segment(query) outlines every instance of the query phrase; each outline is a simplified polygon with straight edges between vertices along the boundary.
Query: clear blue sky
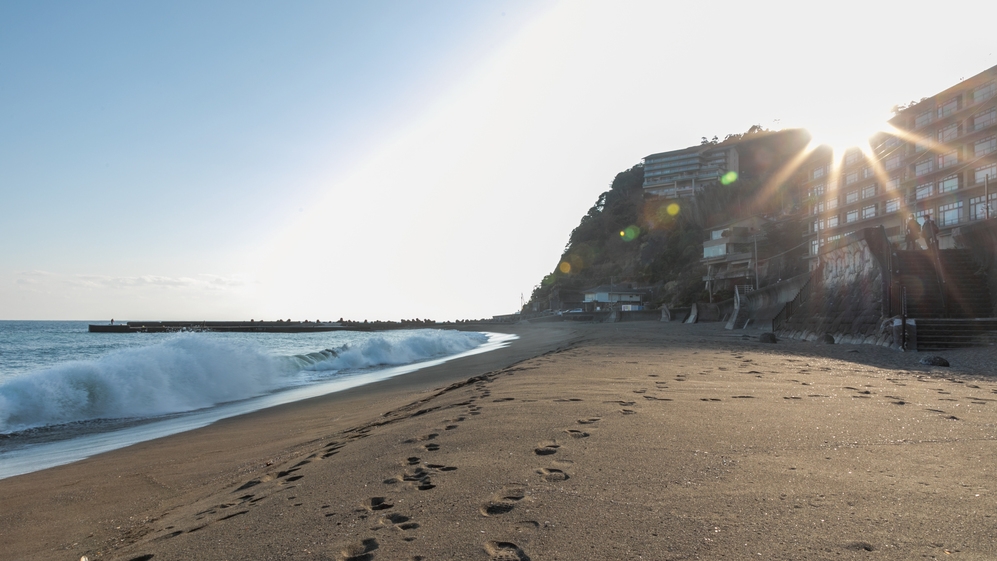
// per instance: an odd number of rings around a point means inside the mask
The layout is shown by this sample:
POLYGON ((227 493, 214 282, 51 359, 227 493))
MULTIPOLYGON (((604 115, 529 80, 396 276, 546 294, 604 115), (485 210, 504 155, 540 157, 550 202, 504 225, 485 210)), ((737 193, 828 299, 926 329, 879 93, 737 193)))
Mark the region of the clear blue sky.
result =
POLYGON ((930 95, 997 63, 994 44, 969 23, 996 20, 995 3, 977 0, 925 11, 908 2, 877 3, 843 2, 819 8, 796 4, 727 2, 674 6, 658 2, 121 2, 0 2, 0 319, 210 319, 465 318, 512 312, 545 274, 553 270, 570 231, 616 174, 649 154, 697 143, 700 137, 744 131, 752 124, 860 129, 885 118, 891 105, 930 95))

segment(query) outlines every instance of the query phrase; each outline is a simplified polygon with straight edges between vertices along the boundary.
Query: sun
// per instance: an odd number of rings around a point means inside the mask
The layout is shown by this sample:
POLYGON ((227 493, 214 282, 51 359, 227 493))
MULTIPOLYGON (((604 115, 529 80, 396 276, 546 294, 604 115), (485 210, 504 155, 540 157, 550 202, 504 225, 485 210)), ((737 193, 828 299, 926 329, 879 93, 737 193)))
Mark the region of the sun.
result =
POLYGON ((838 111, 831 110, 824 114, 812 115, 814 116, 801 126, 811 134, 813 146, 827 146, 833 151, 835 160, 842 157, 847 150, 858 148, 867 154, 871 152, 870 140, 875 134, 887 130, 887 122, 891 115, 887 112, 879 111, 865 111, 854 108, 844 110, 839 108, 838 111))

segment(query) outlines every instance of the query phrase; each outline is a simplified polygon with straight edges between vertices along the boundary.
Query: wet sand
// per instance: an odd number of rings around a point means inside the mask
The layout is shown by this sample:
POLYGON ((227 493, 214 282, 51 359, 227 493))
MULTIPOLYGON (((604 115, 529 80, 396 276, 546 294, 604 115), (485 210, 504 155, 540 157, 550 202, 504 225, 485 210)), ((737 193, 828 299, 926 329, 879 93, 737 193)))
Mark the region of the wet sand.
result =
POLYGON ((996 555, 997 385, 994 348, 943 352, 952 368, 920 366, 921 355, 873 347, 782 341, 772 346, 713 325, 642 323, 605 325, 523 325, 510 328, 522 338, 507 349, 466 358, 369 387, 270 409, 56 468, 0 481, 0 538, 6 559, 373 559, 910 559, 914 558, 989 559, 996 555))

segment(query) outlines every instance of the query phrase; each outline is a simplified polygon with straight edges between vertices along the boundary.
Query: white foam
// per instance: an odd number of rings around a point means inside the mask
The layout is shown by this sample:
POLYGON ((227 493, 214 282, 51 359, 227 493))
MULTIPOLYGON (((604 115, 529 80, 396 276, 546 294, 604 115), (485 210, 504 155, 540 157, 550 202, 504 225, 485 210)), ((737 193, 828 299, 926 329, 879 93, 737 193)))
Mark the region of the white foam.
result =
POLYGON ((202 334, 184 334, 149 346, 119 350, 95 360, 67 362, 17 377, 0 385, 0 433, 9 433, 35 427, 98 419, 134 418, 186 412, 262 395, 283 388, 324 380, 339 372, 384 365, 397 366, 464 352, 484 344, 488 338, 480 333, 434 330, 422 330, 376 334, 334 350, 287 357, 271 356, 250 343, 202 334))

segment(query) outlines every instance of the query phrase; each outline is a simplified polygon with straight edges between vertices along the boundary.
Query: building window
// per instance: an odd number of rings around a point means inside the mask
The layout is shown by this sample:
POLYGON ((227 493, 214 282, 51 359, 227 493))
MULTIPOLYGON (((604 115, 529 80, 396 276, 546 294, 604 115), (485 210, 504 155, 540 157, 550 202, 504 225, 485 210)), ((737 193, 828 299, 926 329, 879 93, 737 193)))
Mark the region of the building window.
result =
POLYGON ((900 207, 900 198, 894 198, 886 201, 885 206, 885 212, 890 213, 899 211, 900 207))
POLYGON ((719 230, 715 230, 711 231, 711 240, 715 240, 723 238, 723 234, 725 230, 721 229, 719 230))
POLYGON ((858 172, 851 172, 845 175, 845 184, 850 185, 858 181, 859 177, 858 176, 858 172))
POLYGON ((923 139, 915 142, 915 153, 919 153, 923 152, 928 149, 929 145, 931 141, 927 139, 923 139))
POLYGON ((713 246, 704 247, 703 252, 703 257, 706 258, 716 257, 726 255, 726 244, 721 244, 713 246))
POLYGON ((877 187, 876 183, 863 188, 862 193, 862 198, 870 198, 876 196, 877 187))
POLYGON ((846 223, 849 223, 854 222, 858 220, 858 210, 851 210, 846 213, 846 223))
POLYGON ((959 136, 959 123, 954 123, 939 130, 937 134, 938 141, 943 143, 951 141, 959 136))
POLYGON ((823 213, 825 209, 825 205, 824 201, 820 201, 815 207, 815 213, 823 213))
POLYGON ((874 176, 874 171, 871 167, 867 166, 862 169, 862 177, 865 179, 869 178, 874 176))
POLYGON ((897 154, 889 157, 885 160, 884 165, 886 170, 889 171, 894 170, 900 167, 902 159, 901 155, 897 154))
POLYGON ((980 130, 997 122, 997 108, 994 108, 984 111, 973 116, 973 124, 974 130, 980 130))
POLYGON ((970 200, 970 220, 979 220, 993 217, 997 217, 997 193, 991 193, 989 196, 989 210, 987 207, 984 196, 975 197, 970 200))
POLYGON ((963 204, 962 200, 958 202, 939 206, 938 226, 951 226, 959 223, 961 218, 963 204))
POLYGON ((933 160, 925 160, 915 164, 915 176, 921 176, 927 174, 933 170, 933 160))
POLYGON ((858 201, 859 195, 857 190, 846 193, 846 204, 854 203, 858 201))
POLYGON ((894 191, 900 189, 900 177, 891 177, 886 185, 887 190, 894 191))
POLYGON ((979 103, 994 96, 997 91, 997 82, 991 81, 989 83, 974 89, 972 94, 973 102, 974 104, 979 103))
POLYGON ((812 171, 812 178, 815 179, 822 177, 825 175, 826 170, 824 166, 819 166, 821 167, 814 168, 812 171))
POLYGON ((817 233, 819 230, 819 221, 814 220, 812 224, 811 233, 817 233))
POLYGON ((937 157, 938 165, 938 169, 943 169, 958 163, 958 151, 952 151, 938 156, 937 157))
POLYGON ((827 206, 828 210, 836 209, 838 206, 838 198, 836 197, 832 197, 827 200, 827 206))
POLYGON ((974 156, 979 157, 997 150, 997 136, 991 136, 991 137, 978 141, 974 144, 974 156))
POLYGON ((983 184, 987 176, 989 176, 991 182, 997 181, 997 164, 991 164, 991 165, 980 167, 975 170, 974 179, 974 184, 983 184))
POLYGON ((916 187, 915 194, 915 199, 919 200, 925 198, 932 196, 934 193, 934 185, 929 183, 930 184, 924 184, 916 187))
POLYGON ((845 165, 849 165, 853 164, 859 160, 860 152, 856 151, 849 151, 845 158, 845 165))
POLYGON ((918 115, 915 119, 915 128, 919 128, 924 126, 932 122, 933 116, 933 112, 928 111, 918 115))
POLYGON ((959 188, 959 175, 953 175, 943 179, 938 182, 938 193, 944 193, 954 191, 959 188))
POLYGON ((823 195, 825 191, 825 184, 821 183, 814 186, 813 185, 813 189, 812 193, 816 196, 823 195))
POLYGON ((866 219, 871 218, 876 216, 876 205, 872 205, 863 207, 862 212, 862 219, 866 219))
POLYGON ((901 143, 898 137, 890 136, 885 140, 884 146, 888 148, 897 146, 901 143))
POLYGON ((937 109, 938 118, 941 119, 955 113, 959 107, 959 97, 954 97, 939 105, 937 109))
POLYGON ((828 228, 833 228, 838 226, 839 224, 839 219, 838 215, 833 215, 827 219, 827 224, 828 228))

